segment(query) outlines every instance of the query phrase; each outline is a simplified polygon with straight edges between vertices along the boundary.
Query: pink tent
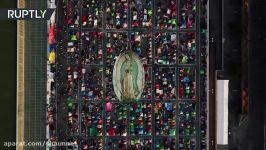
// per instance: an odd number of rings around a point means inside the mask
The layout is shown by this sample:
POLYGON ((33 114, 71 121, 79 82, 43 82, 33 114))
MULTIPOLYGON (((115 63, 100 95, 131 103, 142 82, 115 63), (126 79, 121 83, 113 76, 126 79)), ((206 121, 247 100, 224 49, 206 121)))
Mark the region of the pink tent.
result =
POLYGON ((55 28, 53 25, 51 28, 50 26, 49 33, 49 43, 50 45, 55 43, 55 28))
POLYGON ((106 111, 112 111, 112 104, 113 103, 110 102, 106 103, 106 111))

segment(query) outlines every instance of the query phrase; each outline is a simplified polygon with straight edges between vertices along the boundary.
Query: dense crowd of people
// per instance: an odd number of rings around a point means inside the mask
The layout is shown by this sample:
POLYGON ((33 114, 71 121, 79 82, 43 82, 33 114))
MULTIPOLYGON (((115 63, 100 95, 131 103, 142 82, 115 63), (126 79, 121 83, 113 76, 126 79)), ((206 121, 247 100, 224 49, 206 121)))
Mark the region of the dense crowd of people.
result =
POLYGON ((176 62, 176 60, 177 44, 176 37, 177 37, 175 32, 159 32, 155 34, 155 63, 160 64, 168 65, 171 64, 175 64, 176 62))
POLYGON ((152 27, 152 14, 153 16, 152 10, 153 12, 152 4, 152 0, 132 0, 131 2, 130 0, 131 17, 132 21, 131 26, 134 28, 148 28, 148 29, 152 27))
POLYGON ((130 139, 129 144, 129 149, 141 149, 139 148, 148 149, 152 149, 152 139, 148 138, 146 138, 140 139, 136 138, 134 139, 130 139))
POLYGON ((176 143, 176 142, 175 138, 157 138, 159 139, 155 139, 155 150, 163 150, 161 149, 166 150, 175 150, 177 148, 176 143))
POLYGON ((111 108, 106 110, 106 135, 109 136, 125 136, 128 134, 127 131, 127 124, 128 120, 127 111, 127 107, 123 106, 122 104, 116 103, 106 103, 109 104, 111 108))
POLYGON ((103 11, 104 13, 103 6, 103 0, 83 0, 82 5, 82 27, 87 28, 101 28, 103 24, 103 11))
POLYGON ((161 68, 155 68, 153 73, 155 74, 155 93, 156 99, 175 99, 176 97, 176 72, 175 68, 163 68, 159 67, 161 68))
POLYGON ((130 41, 131 49, 136 52, 139 56, 143 63, 144 64, 151 64, 152 62, 152 37, 151 33, 145 32, 131 32, 130 37, 130 41))
POLYGON ((195 103, 179 103, 179 135, 186 136, 191 136, 196 135, 196 110, 195 103))
POLYGON ((196 24, 196 0, 180 0, 181 11, 179 15, 180 15, 180 20, 179 24, 181 29, 188 29, 195 28, 196 24))
POLYGON ((99 103, 92 103, 84 102, 86 103, 82 103, 81 120, 81 134, 84 136, 91 136, 89 137, 96 136, 102 136, 103 134, 103 106, 99 103))
POLYGON ((130 131, 130 135, 152 135, 152 105, 149 103, 136 103, 130 106, 129 105, 130 114, 130 118, 129 116, 130 122, 129 120, 130 131))
POLYGON ((105 12, 106 14, 106 28, 110 29, 114 29, 127 28, 128 26, 128 4, 127 0, 109 0, 106 5, 107 5, 105 12))
MULTIPOLYGON (((208 35, 207 24, 207 11, 206 7, 207 3, 207 0, 201 0, 200 3, 201 9, 202 7, 200 14, 199 14, 201 22, 200 27, 200 46, 201 44, 200 51, 200 88, 202 89, 200 92, 200 109, 201 107, 200 114, 200 138, 201 140, 199 141, 201 150, 207 150, 207 144, 209 141, 207 141, 207 131, 206 131, 208 127, 207 124, 207 93, 206 91, 207 87, 206 87, 208 83, 206 82, 207 80, 207 68, 208 50, 207 52, 208 46, 208 38, 207 33, 208 35)), ((213 143, 213 141, 211 141, 209 142, 213 143)))
POLYGON ((175 136, 176 134, 176 104, 174 103, 156 103, 155 106, 154 110, 155 116, 155 135, 162 135, 175 136))
POLYGON ((107 33, 106 46, 107 50, 106 55, 106 63, 109 65, 114 64, 116 59, 120 53, 121 52, 129 49, 128 42, 128 36, 127 32, 109 32, 107 33))
MULTIPOLYGON (((196 150, 196 135, 200 132, 200 142, 202 150, 206 149, 206 123, 207 115, 206 111, 207 103, 205 90, 200 90, 200 129, 196 128, 198 114, 196 107, 196 72, 200 71, 200 83, 201 89, 205 89, 206 83, 206 32, 206 26, 202 25, 200 30, 201 48, 196 48, 196 32, 185 31, 178 33, 173 29, 195 29, 196 23, 196 0, 179 0, 179 7, 176 0, 165 1, 139 0, 111 0, 104 4, 102 0, 67 0, 66 4, 66 48, 61 55, 66 61, 65 91, 67 130, 68 141, 77 144, 69 147, 69 149, 76 149, 80 148, 84 150, 91 149, 149 149, 153 147, 158 150, 167 149, 196 150), (119 54, 123 51, 131 49, 137 53, 144 64, 145 82, 144 90, 140 101, 128 104, 117 101, 113 86, 113 66, 119 54), (196 61, 200 61, 200 70, 190 65, 196 65, 196 61), (200 60, 196 59, 196 49, 200 50, 200 60), (138 29, 132 32, 125 31, 127 28, 138 29), (113 32, 109 29, 120 29, 124 31, 113 32), (171 30, 173 31, 159 31, 163 29, 171 30), (79 27, 86 30, 78 31, 79 27), (151 27, 157 31, 150 31, 151 27), (106 32, 100 29, 108 29, 106 32), (183 102, 175 102, 181 100, 183 102)), ((56 129, 56 102, 47 105, 47 119, 50 135, 49 140, 57 140, 56 129)), ((56 84, 52 84, 51 96, 56 96, 55 88, 56 84)), ((50 45, 51 52, 55 52, 56 41, 50 45)), ((51 71, 56 68, 53 62, 51 71)), ((206 16, 202 16, 203 21, 206 16)))
POLYGON ((156 11, 155 15, 156 17, 155 21, 156 23, 156 27, 160 29, 175 29, 177 26, 177 2, 174 0, 165 1, 163 0, 158 0, 157 4, 156 5, 156 11))
POLYGON ((101 64, 103 63, 102 58, 103 60, 103 43, 102 32, 82 32, 81 36, 82 40, 82 46, 81 53, 80 57, 81 55, 82 64, 101 64))
POLYGON ((80 12, 78 0, 71 0, 67 1, 68 3, 67 8, 68 6, 67 13, 67 18, 68 18, 67 22, 67 26, 70 28, 75 28, 79 27, 80 23, 79 21, 80 17, 79 14, 80 12))
MULTIPOLYGON (((53 14, 51 19, 47 24, 49 33, 48 34, 48 52, 47 71, 47 91, 46 110, 46 123, 47 127, 46 129, 47 149, 51 149, 55 148, 50 144, 53 142, 57 140, 56 129, 56 120, 57 122, 56 113, 57 109, 56 104, 56 84, 55 80, 56 68, 55 62, 56 56, 56 51, 57 47, 56 43, 56 39, 55 35, 56 35, 55 15, 53 14)), ((55 4, 54 1, 52 1, 48 3, 50 8, 55 8, 55 4)))
POLYGON ((178 94, 180 99, 196 99, 196 83, 195 79, 196 77, 196 73, 195 69, 191 67, 186 67, 188 68, 181 67, 183 68, 179 68, 178 72, 179 82, 178 86, 179 84, 178 90, 179 94, 178 94))
POLYGON ((196 58, 196 33, 194 32, 188 32, 186 33, 180 33, 179 36, 179 63, 182 64, 195 64, 196 58))

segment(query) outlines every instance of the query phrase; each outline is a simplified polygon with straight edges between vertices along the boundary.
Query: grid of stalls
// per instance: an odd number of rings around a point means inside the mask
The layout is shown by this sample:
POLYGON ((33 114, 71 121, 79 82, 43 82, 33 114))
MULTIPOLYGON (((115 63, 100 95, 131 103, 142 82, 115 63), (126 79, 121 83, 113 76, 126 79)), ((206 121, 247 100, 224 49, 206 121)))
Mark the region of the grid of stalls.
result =
POLYGON ((197 34, 196 25, 197 19, 196 12, 197 0, 171 0, 167 1, 159 0, 96 0, 92 1, 86 0, 67 0, 67 13, 67 63, 68 81, 71 86, 68 93, 67 105, 69 122, 71 122, 68 133, 73 140, 78 139, 80 149, 178 149, 182 150, 189 149, 196 149, 196 143, 198 134, 197 91, 197 34), (114 64, 116 59, 121 52, 128 49, 135 51, 143 61, 145 73, 145 86, 141 99, 135 102, 127 103, 118 101, 114 93, 112 81, 112 73, 114 64))

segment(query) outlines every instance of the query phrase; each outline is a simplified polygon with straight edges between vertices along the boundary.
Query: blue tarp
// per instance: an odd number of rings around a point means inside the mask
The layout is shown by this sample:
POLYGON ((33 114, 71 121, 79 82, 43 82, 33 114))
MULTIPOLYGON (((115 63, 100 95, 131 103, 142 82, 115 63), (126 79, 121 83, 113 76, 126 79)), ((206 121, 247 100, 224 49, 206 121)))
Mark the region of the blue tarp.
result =
POLYGON ((51 52, 55 52, 56 48, 56 44, 52 44, 50 45, 49 46, 49 51, 51 52))
POLYGON ((173 109, 173 103, 165 103, 166 107, 166 108, 168 111, 172 111, 173 109))

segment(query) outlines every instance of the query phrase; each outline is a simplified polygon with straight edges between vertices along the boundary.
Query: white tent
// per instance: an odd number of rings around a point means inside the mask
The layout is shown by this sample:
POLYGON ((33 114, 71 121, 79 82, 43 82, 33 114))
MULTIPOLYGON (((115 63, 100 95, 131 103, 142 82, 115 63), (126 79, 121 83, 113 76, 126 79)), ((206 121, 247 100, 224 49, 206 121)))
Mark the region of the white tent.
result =
POLYGON ((216 107, 217 105, 216 110, 217 117, 216 122, 217 126, 216 133, 217 144, 222 145, 227 145, 228 143, 228 92, 229 86, 228 88, 229 82, 229 80, 217 80, 216 83, 216 107))
POLYGON ((55 24, 55 16, 56 12, 54 11, 52 15, 51 14, 50 22, 52 26, 55 24))
POLYGON ((56 8, 56 5, 55 0, 49 0, 48 3, 49 8, 56 8))

